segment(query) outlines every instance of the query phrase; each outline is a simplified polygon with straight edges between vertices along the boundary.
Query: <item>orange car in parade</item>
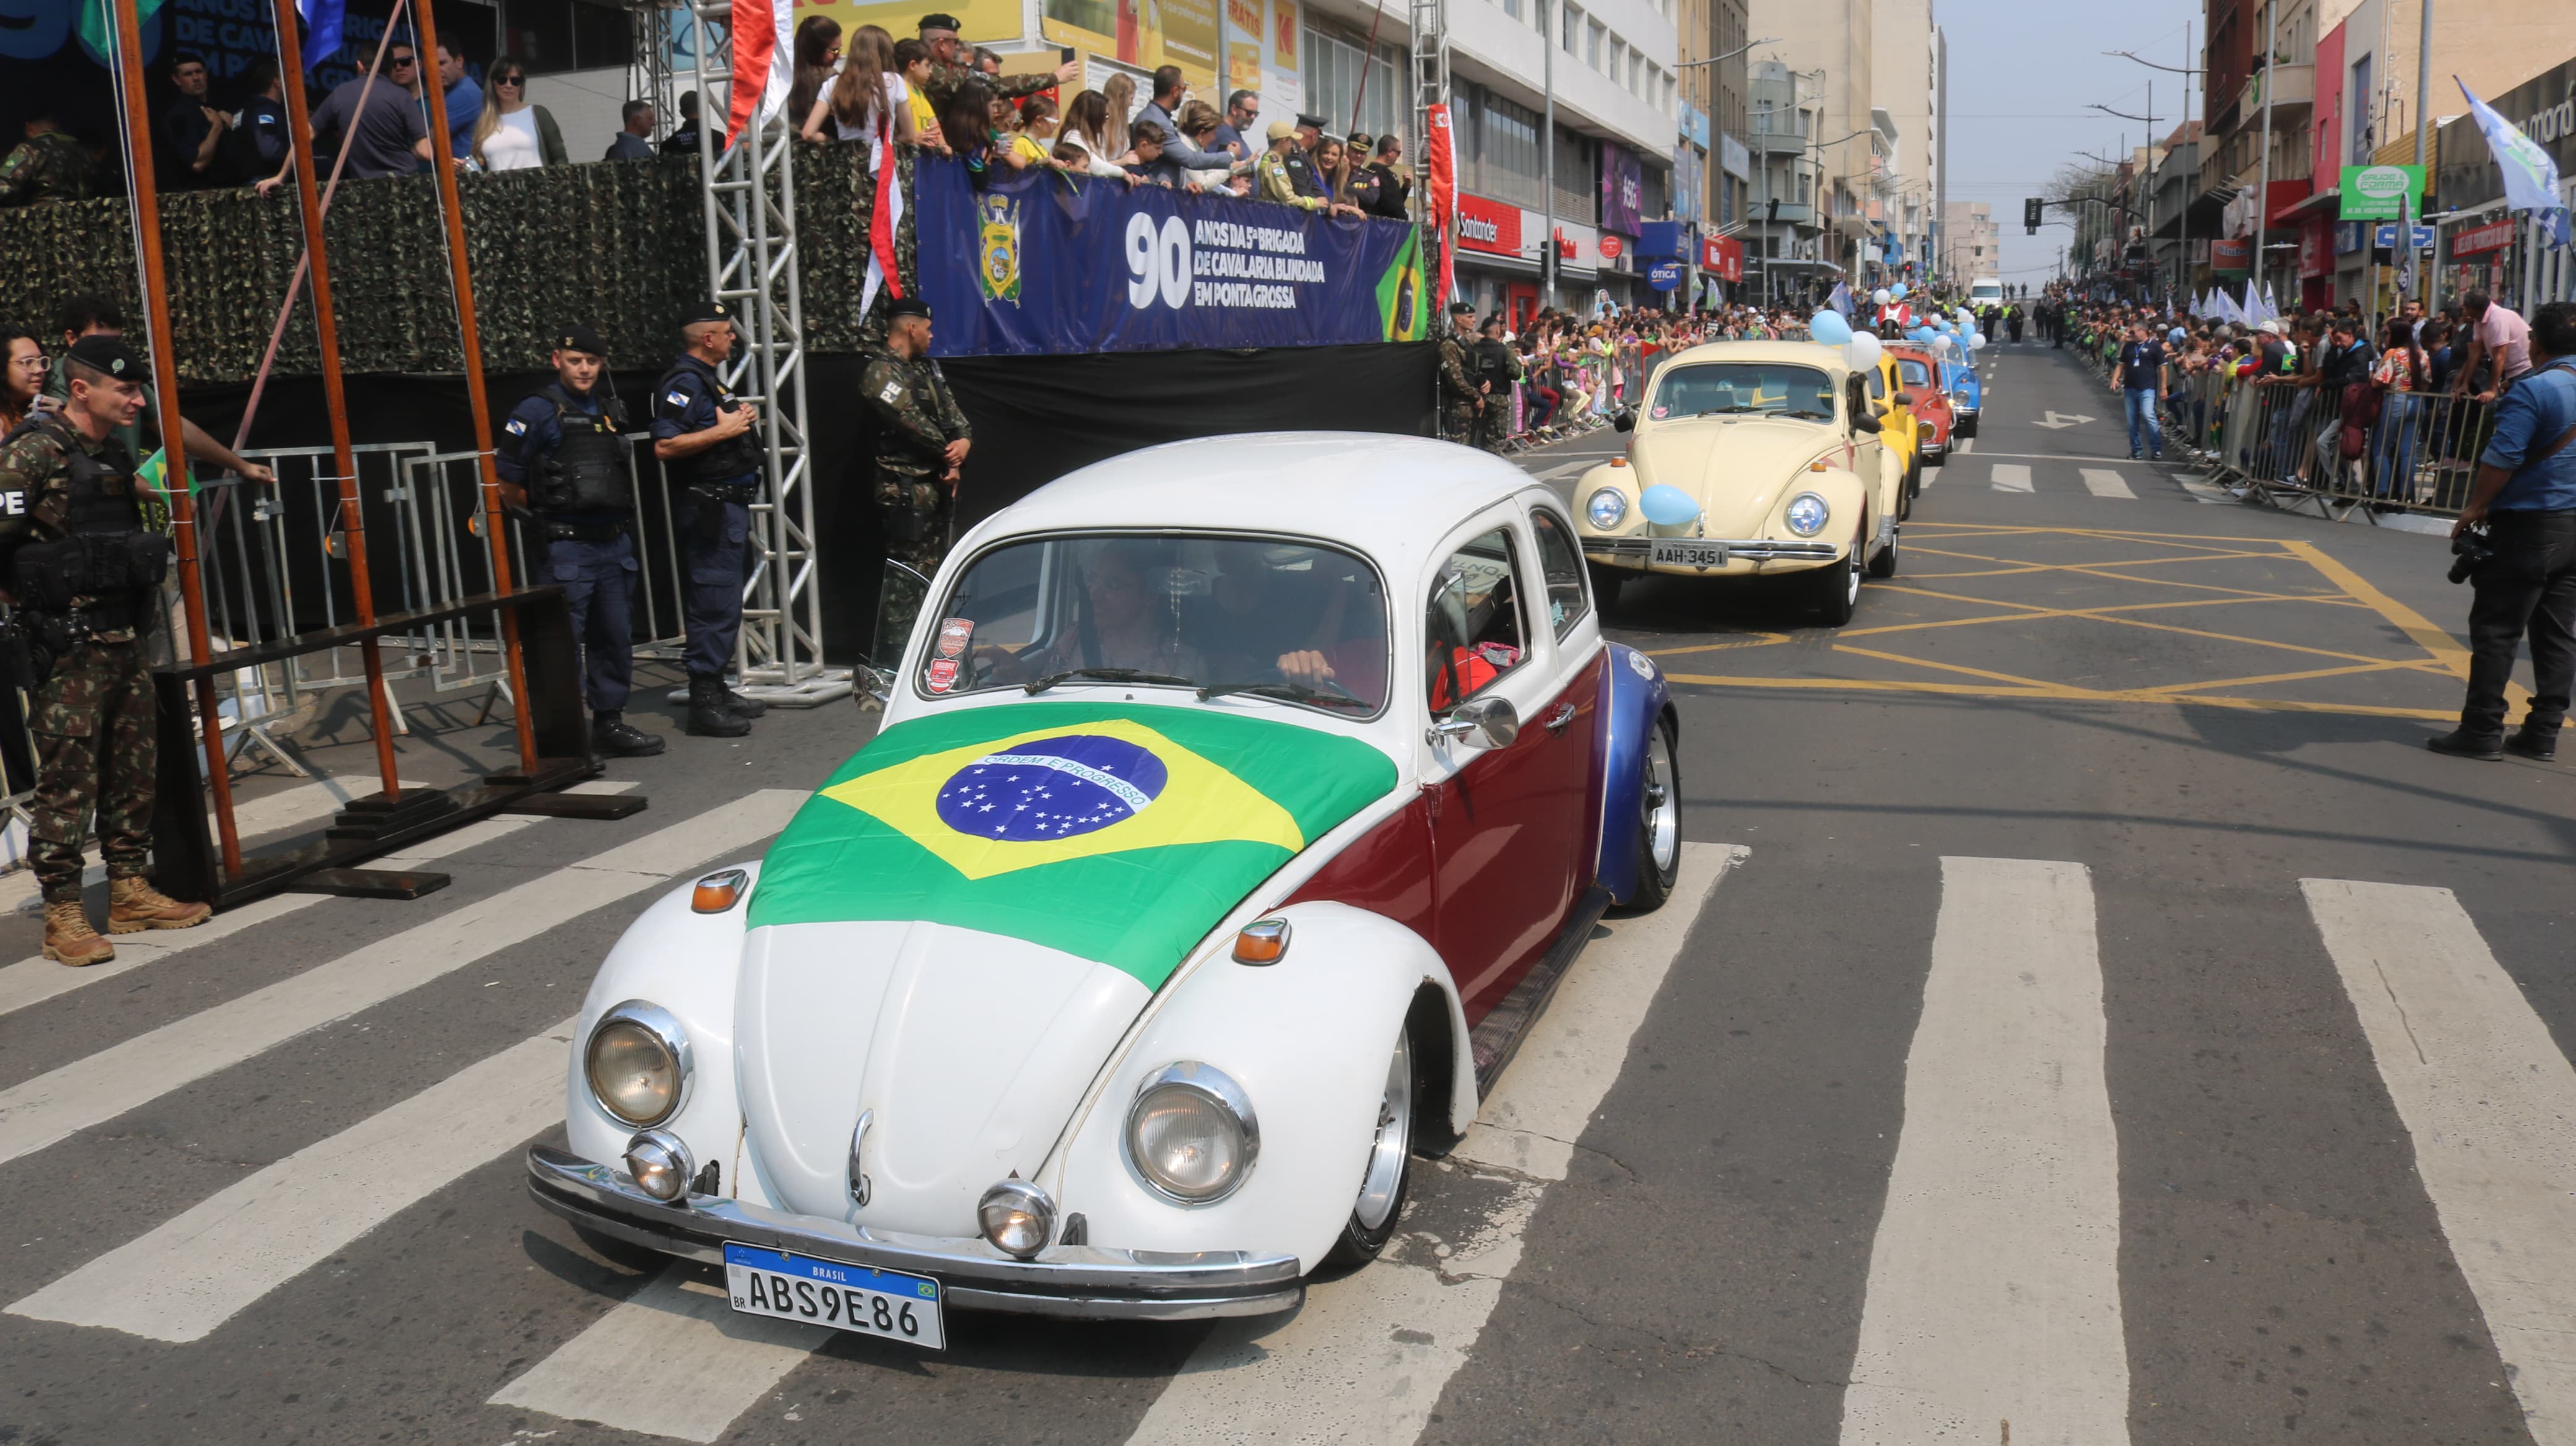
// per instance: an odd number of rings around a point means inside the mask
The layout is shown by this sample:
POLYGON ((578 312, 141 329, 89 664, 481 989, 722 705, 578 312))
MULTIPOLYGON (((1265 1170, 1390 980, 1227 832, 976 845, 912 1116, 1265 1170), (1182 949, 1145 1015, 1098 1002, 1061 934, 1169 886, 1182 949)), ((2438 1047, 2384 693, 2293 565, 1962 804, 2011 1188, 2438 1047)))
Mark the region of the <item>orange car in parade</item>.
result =
MULTIPOLYGON (((1913 401, 1909 410, 1917 421, 1931 424, 1931 434, 1920 442, 1921 463, 1925 468, 1944 465, 1952 445, 1955 416, 1949 394, 1933 380, 1940 372, 1930 350, 1917 342, 1883 342, 1883 350, 1895 360, 1901 388, 1913 401)), ((1919 470, 1914 483, 1914 495, 1919 496, 1921 483, 1919 470)))

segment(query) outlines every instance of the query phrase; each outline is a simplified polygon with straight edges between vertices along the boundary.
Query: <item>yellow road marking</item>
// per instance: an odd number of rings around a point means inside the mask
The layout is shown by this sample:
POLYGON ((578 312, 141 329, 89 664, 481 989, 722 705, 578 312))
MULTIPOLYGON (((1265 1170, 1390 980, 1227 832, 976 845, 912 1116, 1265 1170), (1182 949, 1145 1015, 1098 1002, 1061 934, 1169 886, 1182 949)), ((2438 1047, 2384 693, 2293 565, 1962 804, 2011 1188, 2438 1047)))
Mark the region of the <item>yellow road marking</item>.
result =
POLYGON ((1977 677, 2025 688, 2086 697, 2104 696, 2097 691, 1962 665, 1946 663, 1836 644, 1836 652, 1977 677))
POLYGON ((2470 655, 2452 636, 2430 623, 2425 617, 2379 590, 2342 563, 2307 542, 2294 541, 2286 544, 2314 569, 2355 599, 2377 612, 2460 678, 2467 678, 2470 655))
POLYGON ((2447 721, 2457 718, 2455 709, 2423 709, 2262 698, 2116 692, 2093 693, 2056 687, 2010 688, 1912 680, 1829 679, 1667 674, 1668 682, 1704 686, 1770 690, 1896 692, 2047 701, 2137 703, 2182 706, 2202 706, 2243 711, 2275 711, 2447 721))
POLYGON ((2420 659, 2349 665, 2343 667, 2243 677, 2202 682, 2162 685, 2139 690, 2147 694, 2164 695, 2286 681, 2295 681, 2387 671, 2435 672, 2439 666, 2420 659))

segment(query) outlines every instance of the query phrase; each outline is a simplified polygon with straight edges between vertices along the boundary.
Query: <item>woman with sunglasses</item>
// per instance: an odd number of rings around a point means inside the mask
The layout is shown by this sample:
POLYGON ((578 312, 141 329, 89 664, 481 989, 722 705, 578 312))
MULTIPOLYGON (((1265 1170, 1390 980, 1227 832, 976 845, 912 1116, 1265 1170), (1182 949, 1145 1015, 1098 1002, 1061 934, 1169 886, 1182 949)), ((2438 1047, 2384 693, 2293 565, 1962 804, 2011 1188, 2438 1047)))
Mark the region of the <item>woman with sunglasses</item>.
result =
POLYGON ((472 153, 486 171, 501 171, 567 164, 567 154, 557 123, 544 107, 531 104, 527 99, 526 69, 516 58, 506 56, 495 62, 489 74, 489 98, 474 125, 472 153))

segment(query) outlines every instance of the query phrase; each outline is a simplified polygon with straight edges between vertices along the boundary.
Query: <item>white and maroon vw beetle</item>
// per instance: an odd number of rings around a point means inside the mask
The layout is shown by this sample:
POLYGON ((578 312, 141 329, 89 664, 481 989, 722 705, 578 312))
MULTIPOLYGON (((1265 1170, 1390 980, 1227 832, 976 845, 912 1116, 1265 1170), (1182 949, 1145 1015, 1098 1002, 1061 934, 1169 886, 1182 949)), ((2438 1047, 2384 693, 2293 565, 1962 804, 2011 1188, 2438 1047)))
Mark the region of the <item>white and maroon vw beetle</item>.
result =
POLYGON ((1155 1320, 1257 1314, 1295 1306, 1312 1270, 1371 1259, 1394 1232, 1413 1152, 1452 1144, 1603 908, 1659 906, 1679 864, 1676 719, 1654 663, 1602 638, 1573 524, 1557 495, 1499 459, 1449 444, 1372 435, 1279 433, 1160 446, 1072 473, 973 529, 935 579, 878 734, 815 792, 764 858, 707 876, 655 903, 614 948, 583 1003, 568 1084, 568 1148, 530 1151, 535 1198, 598 1236, 724 1267, 735 1308, 939 1346, 948 1308, 1155 1320))

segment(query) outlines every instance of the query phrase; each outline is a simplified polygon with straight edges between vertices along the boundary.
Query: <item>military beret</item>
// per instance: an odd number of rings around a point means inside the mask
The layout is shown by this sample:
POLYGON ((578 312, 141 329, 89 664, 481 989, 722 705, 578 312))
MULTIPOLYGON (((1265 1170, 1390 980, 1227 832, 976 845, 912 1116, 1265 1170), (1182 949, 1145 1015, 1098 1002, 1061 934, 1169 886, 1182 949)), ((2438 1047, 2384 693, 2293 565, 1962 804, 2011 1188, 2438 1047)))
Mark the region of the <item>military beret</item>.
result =
POLYGON ((1272 122, 1267 128, 1267 139, 1272 143, 1293 137, 1296 133, 1296 126, 1285 120, 1272 122))
POLYGON ((70 361, 119 379, 142 383, 148 381, 144 362, 119 336, 91 335, 78 339, 69 350, 70 361))
POLYGON ((934 30, 962 31, 962 26, 955 16, 944 13, 932 13, 921 17, 917 29, 923 32, 934 30))
POLYGON ((681 326, 711 322, 734 322, 735 318, 727 305, 723 302, 710 300, 697 303, 681 318, 681 326))
POLYGON ((1463 315, 1472 316, 1475 312, 1475 308, 1472 304, 1461 301, 1450 306, 1449 311, 1451 315, 1463 315))
POLYGON ((594 329, 586 325, 576 323, 560 328, 555 337, 555 350, 567 352, 578 352, 604 357, 608 355, 608 350, 594 329))
POLYGON ((931 310, 926 302, 917 297, 903 297, 890 300, 887 305, 886 313, 889 320, 903 317, 916 316, 926 320, 931 319, 931 310))

